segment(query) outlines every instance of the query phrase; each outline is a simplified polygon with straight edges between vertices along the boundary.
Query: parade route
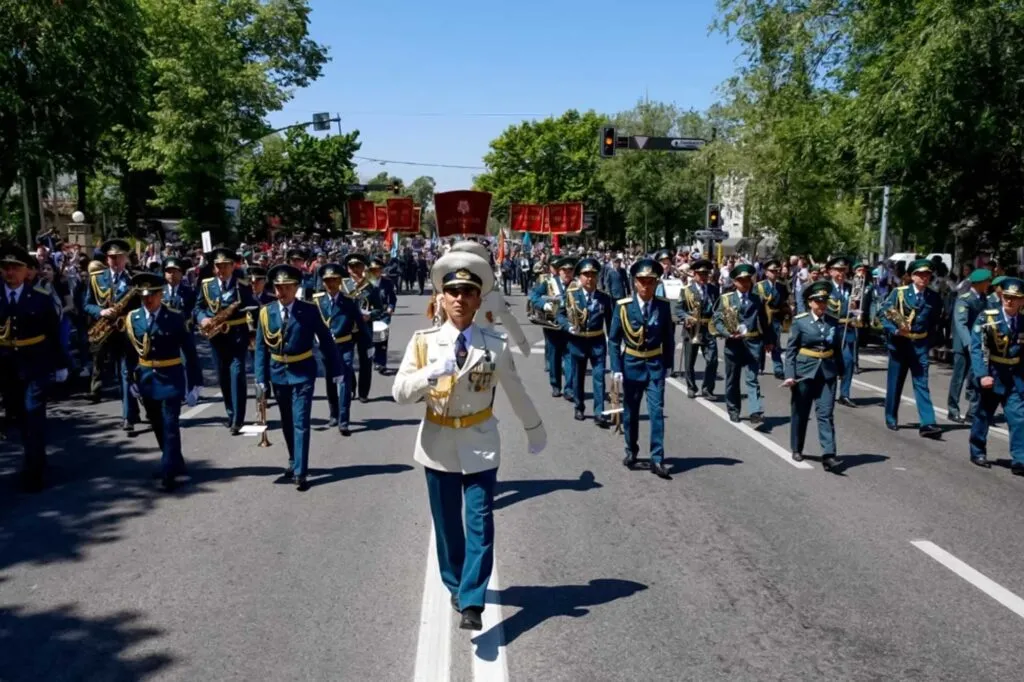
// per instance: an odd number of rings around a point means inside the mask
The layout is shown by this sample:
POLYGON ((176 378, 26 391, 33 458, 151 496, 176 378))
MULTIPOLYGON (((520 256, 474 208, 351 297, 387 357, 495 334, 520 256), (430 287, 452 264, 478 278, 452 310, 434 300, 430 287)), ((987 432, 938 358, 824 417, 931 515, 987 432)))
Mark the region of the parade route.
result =
MULTIPOLYGON (((173 494, 160 493, 149 476, 160 456, 148 426, 129 439, 118 427, 120 407, 113 399, 94 406, 74 398, 51 406, 49 425, 53 485, 36 497, 16 493, 14 442, 0 445, 0 680, 383 680, 387 681, 893 679, 926 680, 1014 680, 1024 665, 1024 652, 1011 645, 1024 634, 1024 543, 1012 520, 1024 510, 1024 480, 1009 474, 1004 438, 990 441, 991 471, 969 464, 966 427, 944 422, 941 440, 919 438, 913 404, 902 405, 900 431, 887 431, 881 414, 885 369, 866 352, 853 389, 857 408, 836 407, 837 442, 844 467, 838 475, 822 471, 813 419, 803 463, 789 458, 789 394, 770 373, 761 376, 765 423, 729 423, 718 380, 716 400, 688 399, 682 380, 669 380, 666 395, 666 458, 673 480, 622 467, 623 436, 595 427, 589 398, 585 422, 574 421, 571 402, 550 396, 540 327, 525 324, 532 354, 515 356, 515 364, 546 425, 549 444, 540 455, 528 455, 526 436, 500 389, 495 404, 504 448, 495 497, 496 560, 481 632, 462 631, 438 576, 423 471, 411 457, 423 405, 398 406, 390 398, 392 378, 375 375, 369 403, 353 402, 350 438, 327 428, 328 410, 321 378, 314 403, 310 490, 275 484, 287 458, 274 401, 269 410, 271 448, 259 448, 255 437, 229 437, 221 401, 209 373, 202 404, 183 411, 183 447, 192 480, 173 494)), ((401 296, 391 332, 389 367, 396 369, 411 333, 424 325, 425 296, 401 296)), ((932 366, 932 394, 937 408, 944 407, 949 368, 932 366)), ((647 458, 647 416, 640 424, 641 459, 647 458)), ((525 323, 524 298, 510 297, 515 314, 525 323)), ((250 396, 248 422, 257 414, 250 396)))

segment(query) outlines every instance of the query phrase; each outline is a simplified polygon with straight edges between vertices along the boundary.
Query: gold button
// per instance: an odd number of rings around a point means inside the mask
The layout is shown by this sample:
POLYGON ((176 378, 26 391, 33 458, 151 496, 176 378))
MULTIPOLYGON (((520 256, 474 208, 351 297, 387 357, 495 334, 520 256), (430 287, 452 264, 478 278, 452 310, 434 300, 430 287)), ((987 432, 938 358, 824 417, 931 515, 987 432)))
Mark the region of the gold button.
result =
POLYGON ((461 425, 462 421, 460 417, 455 417, 453 421, 453 424, 455 428, 461 428, 461 425))

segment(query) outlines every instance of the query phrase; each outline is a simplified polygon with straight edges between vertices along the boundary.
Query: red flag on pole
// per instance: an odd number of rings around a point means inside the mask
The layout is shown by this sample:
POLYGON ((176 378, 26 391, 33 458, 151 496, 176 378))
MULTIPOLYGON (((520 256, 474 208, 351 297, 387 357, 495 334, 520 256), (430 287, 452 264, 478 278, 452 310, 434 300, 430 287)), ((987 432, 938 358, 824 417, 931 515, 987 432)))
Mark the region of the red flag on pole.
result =
POLYGON ((560 255, 560 246, 559 235, 560 234, 556 233, 552 235, 552 251, 554 255, 560 255))

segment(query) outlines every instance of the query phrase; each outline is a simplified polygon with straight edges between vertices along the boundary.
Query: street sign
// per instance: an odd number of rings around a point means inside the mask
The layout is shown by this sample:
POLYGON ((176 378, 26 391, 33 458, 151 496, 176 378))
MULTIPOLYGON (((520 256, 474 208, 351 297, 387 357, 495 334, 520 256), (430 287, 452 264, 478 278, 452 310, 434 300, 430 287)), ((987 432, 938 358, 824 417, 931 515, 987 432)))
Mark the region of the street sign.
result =
POLYGON ((704 240, 725 241, 728 237, 728 233, 721 230, 699 230, 694 233, 695 238, 704 240))
POLYGON ((639 136, 632 136, 628 138, 628 148, 632 149, 654 151, 695 151, 703 148, 706 144, 705 139, 697 138, 661 137, 639 136))
POLYGON ((585 211, 583 215, 583 226, 581 231, 592 231, 595 227, 597 216, 596 212, 590 211, 585 211))
POLYGON ((315 113, 312 118, 314 131, 329 131, 331 124, 331 118, 329 113, 315 113))

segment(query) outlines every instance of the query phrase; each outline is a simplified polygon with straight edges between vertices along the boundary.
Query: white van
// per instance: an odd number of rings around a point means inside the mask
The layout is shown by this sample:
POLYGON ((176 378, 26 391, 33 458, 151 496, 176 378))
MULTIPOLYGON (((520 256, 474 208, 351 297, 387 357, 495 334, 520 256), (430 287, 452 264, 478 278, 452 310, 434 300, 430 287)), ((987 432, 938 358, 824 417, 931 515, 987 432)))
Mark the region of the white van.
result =
MULTIPOLYGON (((905 267, 909 268, 910 263, 917 259, 918 255, 914 253, 896 253, 886 259, 887 262, 903 262, 905 267)), ((935 256, 939 257, 946 266, 949 272, 953 273, 952 264, 952 255, 947 253, 931 253, 922 257, 932 260, 935 256)))

